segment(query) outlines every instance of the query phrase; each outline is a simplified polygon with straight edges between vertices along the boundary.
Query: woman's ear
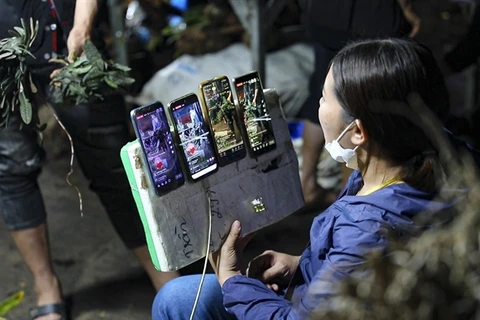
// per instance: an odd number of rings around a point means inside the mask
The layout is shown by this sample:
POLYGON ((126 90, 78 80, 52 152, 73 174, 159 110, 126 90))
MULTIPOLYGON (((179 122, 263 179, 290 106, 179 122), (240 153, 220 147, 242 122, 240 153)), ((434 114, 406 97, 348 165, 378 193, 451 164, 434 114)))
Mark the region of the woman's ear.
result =
POLYGON ((353 131, 351 137, 351 142, 356 146, 360 146, 365 145, 368 141, 369 138, 368 133, 365 129, 361 120, 357 119, 356 118, 355 123, 356 124, 353 128, 353 131))

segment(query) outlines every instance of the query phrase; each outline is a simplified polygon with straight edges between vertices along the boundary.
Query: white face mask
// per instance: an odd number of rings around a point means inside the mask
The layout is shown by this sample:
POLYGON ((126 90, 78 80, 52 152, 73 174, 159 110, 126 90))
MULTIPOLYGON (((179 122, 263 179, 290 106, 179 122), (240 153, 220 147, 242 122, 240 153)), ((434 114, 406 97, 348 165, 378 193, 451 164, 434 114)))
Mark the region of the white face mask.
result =
POLYGON ((332 158, 338 162, 342 163, 346 163, 346 166, 354 170, 359 170, 356 151, 358 147, 357 145, 354 149, 344 149, 339 143, 339 141, 345 134, 355 123, 355 122, 350 123, 338 137, 338 138, 330 142, 325 145, 325 149, 328 151, 332 158))

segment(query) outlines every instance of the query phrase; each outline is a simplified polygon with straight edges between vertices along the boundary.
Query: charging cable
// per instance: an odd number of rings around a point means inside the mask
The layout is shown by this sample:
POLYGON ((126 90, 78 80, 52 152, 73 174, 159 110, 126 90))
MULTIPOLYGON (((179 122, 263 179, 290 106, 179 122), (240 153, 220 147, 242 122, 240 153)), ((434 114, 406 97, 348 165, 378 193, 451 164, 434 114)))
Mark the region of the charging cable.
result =
POLYGON ((204 281, 206 273, 208 262, 208 257, 210 252, 210 248, 212 233, 212 222, 211 201, 211 197, 210 190, 207 189, 205 193, 206 193, 207 197, 208 215, 208 227, 207 242, 207 246, 204 266, 199 286, 194 303, 192 309, 191 315, 190 316, 190 320, 193 320, 194 316, 198 303, 201 291, 204 281))

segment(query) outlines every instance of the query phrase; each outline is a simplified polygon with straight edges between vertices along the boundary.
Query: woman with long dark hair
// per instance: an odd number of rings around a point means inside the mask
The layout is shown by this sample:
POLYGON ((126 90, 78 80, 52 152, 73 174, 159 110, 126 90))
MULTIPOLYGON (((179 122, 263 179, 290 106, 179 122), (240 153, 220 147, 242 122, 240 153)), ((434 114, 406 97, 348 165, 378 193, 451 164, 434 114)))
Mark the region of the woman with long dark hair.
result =
MULTIPOLYGON (((398 236, 410 236, 423 230, 414 220, 423 213, 446 209, 454 203, 437 197, 444 174, 439 159, 438 147, 431 139, 427 129, 419 120, 421 111, 411 102, 420 100, 439 125, 448 113, 448 98, 442 76, 430 51, 415 42, 397 39, 361 40, 348 45, 337 54, 333 60, 324 86, 318 114, 326 141, 326 149, 334 159, 355 170, 335 202, 314 220, 310 232, 310 244, 300 257, 269 251, 253 259, 248 265, 242 265, 241 252, 247 238, 240 237, 242 227, 238 221, 233 223, 230 233, 220 251, 211 255, 210 260, 217 276, 207 274, 195 319, 305 319, 315 308, 330 308, 329 299, 336 294, 338 282, 348 277, 363 276, 368 270, 365 262, 368 253, 385 248, 391 231, 398 236), (291 301, 285 298, 289 288, 295 288, 291 301)), ((170 281, 158 294, 153 307, 153 319, 188 319, 199 280, 199 276, 187 276, 170 281)))

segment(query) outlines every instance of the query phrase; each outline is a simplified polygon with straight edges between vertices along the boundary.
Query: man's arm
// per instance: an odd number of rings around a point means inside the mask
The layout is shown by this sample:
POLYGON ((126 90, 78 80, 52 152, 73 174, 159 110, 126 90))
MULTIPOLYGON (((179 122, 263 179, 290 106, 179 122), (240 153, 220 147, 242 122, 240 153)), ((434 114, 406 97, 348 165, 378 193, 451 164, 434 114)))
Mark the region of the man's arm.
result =
POLYGON ((413 0, 397 0, 402 10, 406 20, 410 24, 412 28, 409 36, 413 38, 417 35, 420 29, 421 25, 421 19, 416 14, 413 10, 413 0))
POLYGON ((83 52, 83 46, 85 41, 90 39, 92 30, 93 30, 95 18, 98 10, 98 0, 76 0, 76 4, 75 11, 73 28, 68 36, 67 44, 69 55, 69 60, 73 60, 74 57, 80 56, 83 52))

